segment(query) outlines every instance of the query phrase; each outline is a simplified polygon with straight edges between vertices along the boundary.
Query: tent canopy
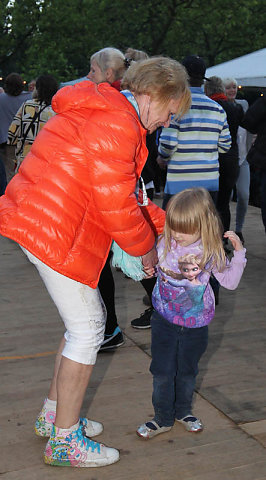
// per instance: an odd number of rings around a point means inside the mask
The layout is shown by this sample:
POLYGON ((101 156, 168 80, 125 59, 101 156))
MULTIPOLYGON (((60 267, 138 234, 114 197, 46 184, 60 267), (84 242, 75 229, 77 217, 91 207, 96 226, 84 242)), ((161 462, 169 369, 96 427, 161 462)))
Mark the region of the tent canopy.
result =
POLYGON ((264 48, 229 61, 217 65, 209 68, 206 71, 206 77, 217 76, 223 78, 235 78, 240 86, 266 87, 266 48, 264 48))

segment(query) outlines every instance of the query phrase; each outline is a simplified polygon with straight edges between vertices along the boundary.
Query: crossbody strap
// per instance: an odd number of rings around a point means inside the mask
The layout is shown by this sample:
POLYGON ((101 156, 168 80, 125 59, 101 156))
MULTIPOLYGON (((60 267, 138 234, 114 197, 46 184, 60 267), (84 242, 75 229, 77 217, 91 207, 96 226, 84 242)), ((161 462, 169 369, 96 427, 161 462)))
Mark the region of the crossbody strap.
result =
MULTIPOLYGON (((45 104, 39 111, 40 112, 35 112, 35 113, 29 125, 28 126, 26 131, 23 136, 20 150, 19 151, 16 155, 17 156, 19 156, 23 150, 26 139, 29 131, 33 124, 40 116, 42 112, 48 105, 45 104)), ((21 119, 21 124, 22 126, 22 122, 23 123, 21 119)))

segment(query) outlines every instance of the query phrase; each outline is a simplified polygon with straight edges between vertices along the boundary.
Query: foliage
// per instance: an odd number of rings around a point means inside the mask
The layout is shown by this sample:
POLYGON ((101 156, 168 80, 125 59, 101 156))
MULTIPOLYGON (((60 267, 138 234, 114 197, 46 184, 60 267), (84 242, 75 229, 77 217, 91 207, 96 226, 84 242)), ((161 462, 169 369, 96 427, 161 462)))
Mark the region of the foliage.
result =
POLYGON ((180 38, 182 45, 185 45, 186 53, 196 53, 204 57, 208 66, 214 65, 251 52, 266 46, 266 41, 265 26, 262 21, 263 3, 265 12, 266 0, 244 0, 240 4, 238 0, 196 0, 188 11, 188 15, 183 15, 183 28, 180 38), (188 32, 192 32, 188 39, 187 37, 188 32))
POLYGON ((1 0, 0 23, 0 74, 5 75, 14 70, 23 74, 27 81, 41 73, 49 73, 55 75, 58 80, 64 81, 84 75, 88 72, 90 55, 104 46, 114 46, 124 51, 128 46, 146 51, 149 55, 164 54, 180 60, 188 53, 197 53, 205 58, 208 66, 245 54, 257 49, 265 47, 266 39, 262 11, 265 0, 244 0, 240 3, 235 0, 154 0, 133 0, 129 3, 121 0, 67 0, 1 0))
POLYGON ((17 0, 16 2, 4 1, 1 2, 0 20, 1 24, 0 37, 0 69, 6 73, 11 70, 21 70, 21 60, 24 56, 35 30, 41 14, 40 7, 35 0, 17 0))

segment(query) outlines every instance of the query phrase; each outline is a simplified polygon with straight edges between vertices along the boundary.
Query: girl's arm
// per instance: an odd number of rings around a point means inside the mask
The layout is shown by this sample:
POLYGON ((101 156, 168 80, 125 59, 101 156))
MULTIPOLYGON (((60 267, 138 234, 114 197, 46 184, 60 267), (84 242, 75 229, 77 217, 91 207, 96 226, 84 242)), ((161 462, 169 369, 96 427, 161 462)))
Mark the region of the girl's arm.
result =
POLYGON ((223 272, 219 272, 214 268, 212 272, 221 285, 226 288, 230 290, 236 289, 239 283, 243 273, 247 261, 245 257, 246 249, 244 249, 242 244, 239 238, 235 233, 236 232, 228 231, 224 233, 224 237, 230 239, 231 242, 234 248, 234 254, 232 259, 228 263, 226 267, 223 272))
POLYGON ((243 246, 243 245, 240 239, 236 233, 232 231, 228 231, 224 233, 224 238, 228 238, 231 242, 235 251, 239 251, 244 249, 243 246))

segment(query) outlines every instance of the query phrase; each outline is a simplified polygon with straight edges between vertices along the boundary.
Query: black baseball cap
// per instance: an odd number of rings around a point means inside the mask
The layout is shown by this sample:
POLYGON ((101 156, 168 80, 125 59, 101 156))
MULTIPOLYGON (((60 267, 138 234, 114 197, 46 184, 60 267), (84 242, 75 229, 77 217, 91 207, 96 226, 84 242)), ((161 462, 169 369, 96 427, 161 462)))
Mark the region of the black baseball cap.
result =
POLYGON ((201 80, 206 79, 205 74, 206 70, 206 66, 204 60, 200 57, 196 55, 188 55, 183 59, 182 63, 183 65, 186 69, 189 76, 193 78, 201 80))

